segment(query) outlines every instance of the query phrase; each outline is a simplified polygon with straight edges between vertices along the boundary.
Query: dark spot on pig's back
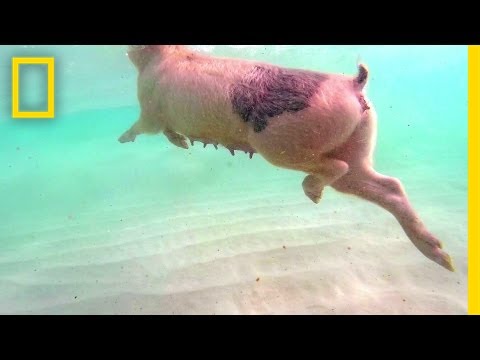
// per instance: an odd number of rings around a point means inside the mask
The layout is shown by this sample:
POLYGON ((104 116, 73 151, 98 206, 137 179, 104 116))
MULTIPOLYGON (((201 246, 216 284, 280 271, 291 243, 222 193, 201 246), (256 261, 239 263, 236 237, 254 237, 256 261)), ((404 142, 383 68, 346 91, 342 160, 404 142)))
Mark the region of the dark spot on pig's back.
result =
POLYGON ((315 94, 321 84, 327 77, 327 75, 314 72, 274 67, 256 66, 244 76, 241 81, 232 85, 230 89, 230 98, 234 112, 241 116, 244 121, 250 123, 253 127, 255 132, 260 132, 266 128, 270 118, 281 115, 285 112, 297 112, 308 107, 310 98, 315 94))

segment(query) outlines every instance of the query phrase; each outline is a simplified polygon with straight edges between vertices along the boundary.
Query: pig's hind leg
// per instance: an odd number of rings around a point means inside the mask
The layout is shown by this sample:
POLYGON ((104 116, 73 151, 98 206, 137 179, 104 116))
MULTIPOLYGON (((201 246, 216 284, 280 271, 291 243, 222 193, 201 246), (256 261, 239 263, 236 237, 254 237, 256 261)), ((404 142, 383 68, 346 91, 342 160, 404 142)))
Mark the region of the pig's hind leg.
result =
POLYGON ((449 270, 453 271, 452 261, 447 253, 443 251, 440 241, 432 234, 428 230, 412 206, 401 182, 397 179, 377 173, 373 167, 372 155, 376 134, 376 118, 372 115, 368 115, 351 137, 334 155, 349 164, 349 172, 338 179, 330 185, 340 192, 354 195, 381 206, 392 214, 397 220, 411 241, 425 256, 449 270))
POLYGON ((401 182, 397 179, 379 174, 371 168, 367 166, 362 166, 349 173, 332 185, 336 190, 357 196, 381 206, 395 216, 409 238, 413 243, 425 256, 451 271, 453 271, 453 266, 450 258, 448 254, 442 250, 442 246, 439 240, 429 232, 411 205, 401 182))
POLYGON ((306 196, 310 198, 314 203, 318 204, 321 198, 324 187, 331 184, 348 172, 349 167, 347 163, 343 161, 335 159, 327 158, 319 162, 318 168, 304 179, 302 186, 306 196))

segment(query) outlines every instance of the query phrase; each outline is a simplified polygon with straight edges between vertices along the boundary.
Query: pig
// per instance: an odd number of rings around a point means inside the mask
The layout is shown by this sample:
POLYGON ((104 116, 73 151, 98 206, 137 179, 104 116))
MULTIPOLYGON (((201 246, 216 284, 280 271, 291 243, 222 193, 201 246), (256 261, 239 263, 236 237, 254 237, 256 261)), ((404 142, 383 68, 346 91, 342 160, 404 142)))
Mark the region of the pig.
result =
POLYGON ((186 149, 196 141, 228 149, 233 156, 236 151, 246 152, 251 158, 256 153, 273 165, 281 168, 299 171, 306 174, 302 184, 305 195, 314 203, 319 203, 326 185, 342 193, 353 195, 383 207, 395 217, 412 243, 427 257, 450 271, 454 271, 452 260, 442 248, 441 242, 428 230, 411 204, 400 180, 376 172, 372 164, 377 134, 377 116, 373 105, 367 97, 365 89, 369 78, 367 65, 359 64, 357 74, 352 76, 281 67, 262 62, 211 56, 180 45, 129 45, 128 56, 138 70, 138 97, 141 109, 139 119, 119 139, 120 143, 133 142, 139 134, 162 134, 175 146, 186 149))

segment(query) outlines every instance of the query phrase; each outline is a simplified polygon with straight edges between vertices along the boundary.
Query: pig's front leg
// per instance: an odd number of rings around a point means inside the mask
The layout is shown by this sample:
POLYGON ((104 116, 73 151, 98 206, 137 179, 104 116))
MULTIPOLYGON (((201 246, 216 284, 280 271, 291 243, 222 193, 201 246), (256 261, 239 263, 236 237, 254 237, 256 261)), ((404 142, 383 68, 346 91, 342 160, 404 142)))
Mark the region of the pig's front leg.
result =
POLYGON ((157 134, 162 132, 164 128, 165 124, 161 117, 157 115, 155 116, 148 115, 143 111, 138 121, 118 139, 120 143, 132 142, 135 141, 136 137, 142 134, 157 134))
POLYGON ((119 137, 118 141, 121 143, 134 142, 137 136, 141 133, 139 127, 140 129, 140 121, 137 121, 133 126, 119 137))
POLYGON ((164 131, 164 134, 168 139, 171 143, 181 148, 188 149, 189 149, 189 147, 187 143, 187 138, 184 136, 168 128, 164 131))

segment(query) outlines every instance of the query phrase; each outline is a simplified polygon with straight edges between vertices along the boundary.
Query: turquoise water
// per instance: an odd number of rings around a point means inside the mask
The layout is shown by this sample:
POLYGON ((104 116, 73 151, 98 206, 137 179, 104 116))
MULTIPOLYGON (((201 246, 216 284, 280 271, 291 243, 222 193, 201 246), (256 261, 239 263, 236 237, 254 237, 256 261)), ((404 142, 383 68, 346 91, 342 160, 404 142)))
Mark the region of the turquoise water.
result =
MULTIPOLYGON (((424 257, 411 244, 391 215, 375 206, 329 189, 318 206, 306 199, 301 188, 303 174, 275 168, 256 155, 252 161, 241 153, 232 158, 227 151, 196 146, 186 151, 173 146, 162 136, 142 136, 133 144, 118 144, 117 139, 137 118, 139 111, 136 98, 136 72, 126 56, 126 46, 0 46, 0 313, 221 313, 248 314, 271 313, 466 313, 467 233, 467 48, 462 46, 193 46, 197 49, 216 55, 262 60, 288 67, 355 74, 357 58, 368 64, 371 75, 367 94, 378 112, 378 143, 375 158, 376 170, 401 179, 413 204, 431 231, 438 236, 454 259, 458 271, 449 273, 424 257), (27 121, 11 119, 11 60, 12 56, 54 56, 56 60, 56 119, 27 121)), ((43 104, 45 100, 33 92, 32 102, 43 104)))

